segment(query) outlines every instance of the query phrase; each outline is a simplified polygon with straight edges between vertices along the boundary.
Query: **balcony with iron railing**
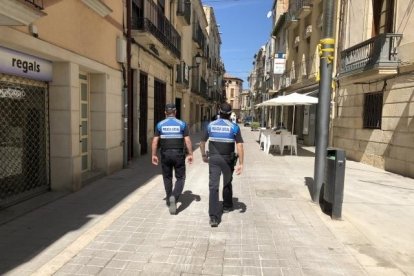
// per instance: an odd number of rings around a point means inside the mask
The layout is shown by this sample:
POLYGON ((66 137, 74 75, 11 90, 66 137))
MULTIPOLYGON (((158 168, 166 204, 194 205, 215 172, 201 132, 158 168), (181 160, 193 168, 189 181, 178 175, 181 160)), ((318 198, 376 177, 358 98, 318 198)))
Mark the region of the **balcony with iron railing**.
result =
POLYGON ((298 19, 304 18, 306 16, 310 13, 313 5, 312 2, 312 0, 289 0, 289 14, 294 17, 298 19))
POLYGON ((24 1, 32 5, 36 8, 42 10, 43 10, 43 0, 26 0, 24 1))
POLYGON ((200 81, 200 94, 203 98, 208 99, 209 97, 208 82, 203 78, 201 78, 200 81))
POLYGON ((43 11, 43 0, 30 0, 18 1, 15 0, 11 1, 1 1, 0 10, 0 26, 20 26, 29 25, 38 19, 46 15, 43 11))
POLYGON ((189 0, 178 0, 177 5, 177 15, 179 18, 183 18, 184 20, 185 25, 190 25, 191 21, 191 1, 189 0))
POLYGON ((204 49, 205 43, 205 37, 203 32, 202 29, 199 24, 195 24, 193 28, 193 41, 199 45, 197 46, 201 49, 204 49))
POLYGON ((198 68, 195 68, 191 70, 191 92, 196 94, 200 94, 200 74, 198 68))
POLYGON ((132 11, 132 30, 133 28, 132 36, 145 45, 152 45, 150 49, 157 55, 161 55, 165 54, 165 51, 155 51, 154 48, 160 47, 164 47, 175 56, 171 60, 166 57, 167 61, 173 62, 181 57, 181 37, 177 31, 165 16, 161 8, 152 0, 133 0, 132 11))
POLYGON ((341 52, 341 59, 339 76, 341 77, 358 74, 362 72, 367 72, 373 70, 373 74, 390 74, 397 73, 397 69, 399 62, 396 49, 402 37, 402 34, 384 33, 353 46, 341 52))

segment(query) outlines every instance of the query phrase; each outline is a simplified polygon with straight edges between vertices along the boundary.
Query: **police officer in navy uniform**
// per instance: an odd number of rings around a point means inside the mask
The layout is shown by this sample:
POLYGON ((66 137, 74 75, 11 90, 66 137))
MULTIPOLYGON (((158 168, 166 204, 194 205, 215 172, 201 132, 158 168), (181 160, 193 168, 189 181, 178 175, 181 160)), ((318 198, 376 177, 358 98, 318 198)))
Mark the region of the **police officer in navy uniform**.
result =
POLYGON ((161 162, 163 178, 166 195, 166 200, 170 214, 175 214, 177 206, 176 205, 177 201, 183 190, 186 176, 186 168, 185 164, 186 154, 185 147, 187 150, 187 161, 191 164, 193 160, 192 143, 190 138, 187 123, 176 118, 176 108, 174 104, 166 104, 165 111, 166 119, 160 122, 156 125, 155 134, 152 143, 152 164, 158 165, 159 161, 157 154, 157 149, 160 145, 161 162), (176 182, 173 189, 173 169, 176 178, 176 182))
POLYGON ((240 130, 238 125, 230 121, 231 107, 227 102, 220 105, 220 118, 210 123, 202 136, 200 145, 203 161, 209 164, 209 206, 210 226, 217 227, 221 216, 221 212, 230 212, 233 208, 232 196, 233 198, 232 185, 233 173, 236 165, 237 157, 234 149, 236 144, 239 163, 236 169, 236 174, 241 174, 243 169, 243 162, 244 156, 243 141, 240 130), (223 201, 223 207, 219 206, 219 193, 220 177, 223 173, 223 189, 222 193, 223 201), (209 143, 209 155, 207 157, 205 145, 208 139, 209 143))

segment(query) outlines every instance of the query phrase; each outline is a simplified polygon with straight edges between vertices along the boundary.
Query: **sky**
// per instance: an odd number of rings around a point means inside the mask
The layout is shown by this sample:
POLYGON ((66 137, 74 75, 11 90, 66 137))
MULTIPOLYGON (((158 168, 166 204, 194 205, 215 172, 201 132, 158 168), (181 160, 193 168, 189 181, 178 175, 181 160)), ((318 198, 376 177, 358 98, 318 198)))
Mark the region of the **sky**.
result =
POLYGON ((213 7, 216 18, 217 24, 220 25, 219 30, 221 34, 222 43, 221 48, 221 56, 224 62, 226 72, 232 76, 237 77, 243 80, 243 88, 247 90, 248 86, 247 76, 248 77, 253 68, 253 64, 254 56, 263 45, 269 40, 272 26, 272 19, 267 17, 268 12, 271 11, 273 0, 202 0, 203 5, 207 5, 213 7))

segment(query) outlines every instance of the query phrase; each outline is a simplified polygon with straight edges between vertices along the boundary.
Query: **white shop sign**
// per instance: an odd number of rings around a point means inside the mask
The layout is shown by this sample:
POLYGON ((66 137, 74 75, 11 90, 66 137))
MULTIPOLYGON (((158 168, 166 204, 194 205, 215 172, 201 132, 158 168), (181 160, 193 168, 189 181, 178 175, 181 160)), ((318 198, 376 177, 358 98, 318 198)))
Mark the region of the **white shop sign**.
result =
POLYGON ((274 61, 274 68, 273 66, 274 72, 272 73, 280 75, 284 73, 285 69, 286 59, 282 58, 275 58, 274 61))
POLYGON ((0 46, 0 73, 4 73, 23 77, 43 81, 52 81, 52 62, 36 57, 19 52, 6 48, 0 46))

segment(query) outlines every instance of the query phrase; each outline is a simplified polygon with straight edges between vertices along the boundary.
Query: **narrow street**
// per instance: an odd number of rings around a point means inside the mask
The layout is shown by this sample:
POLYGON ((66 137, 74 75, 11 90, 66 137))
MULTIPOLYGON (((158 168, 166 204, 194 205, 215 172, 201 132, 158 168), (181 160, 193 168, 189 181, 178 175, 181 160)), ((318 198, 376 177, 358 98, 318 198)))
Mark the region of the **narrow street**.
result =
MULTIPOLYGON (((187 167, 187 177, 183 195, 178 202, 178 215, 170 215, 166 206, 160 168, 151 165, 149 155, 134 161, 128 168, 94 182, 78 192, 65 196, 0 226, 0 275, 234 275, 414 275, 414 180, 351 161, 347 161, 342 220, 333 220, 321 212, 319 205, 312 203, 306 180, 313 177, 314 156, 311 148, 299 148, 298 156, 272 154, 267 155, 258 148, 258 132, 242 127, 246 155, 244 171, 241 176, 234 176, 233 191, 235 210, 222 216, 222 220, 217 228, 210 228, 208 213, 208 165, 202 162, 199 150, 194 151, 195 162, 187 167)), ((193 143, 198 149, 199 138, 197 133, 193 138, 193 143)))

